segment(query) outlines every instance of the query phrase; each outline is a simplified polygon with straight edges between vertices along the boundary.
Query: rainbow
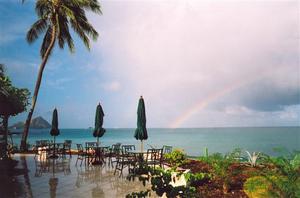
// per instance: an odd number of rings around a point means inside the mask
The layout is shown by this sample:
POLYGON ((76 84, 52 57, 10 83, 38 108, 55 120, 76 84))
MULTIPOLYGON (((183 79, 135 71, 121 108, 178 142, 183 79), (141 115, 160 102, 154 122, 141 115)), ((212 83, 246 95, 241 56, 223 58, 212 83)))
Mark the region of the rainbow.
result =
POLYGON ((178 117, 171 123, 169 127, 172 128, 177 128, 179 127, 186 121, 195 114, 203 109, 209 104, 215 100, 223 95, 224 95, 237 88, 238 87, 230 86, 232 87, 227 87, 227 88, 220 91, 212 94, 205 98, 205 99, 198 102, 187 109, 182 115, 178 117))
POLYGON ((238 79, 234 82, 228 86, 221 90, 213 93, 204 99, 194 104, 185 111, 182 115, 178 117, 172 122, 169 125, 170 128, 177 128, 179 127, 191 117, 198 112, 205 108, 206 106, 220 97, 234 90, 254 81, 262 78, 266 75, 271 74, 266 71, 260 71, 260 75, 255 78, 254 79, 252 75, 248 75, 248 77, 244 78, 238 79))

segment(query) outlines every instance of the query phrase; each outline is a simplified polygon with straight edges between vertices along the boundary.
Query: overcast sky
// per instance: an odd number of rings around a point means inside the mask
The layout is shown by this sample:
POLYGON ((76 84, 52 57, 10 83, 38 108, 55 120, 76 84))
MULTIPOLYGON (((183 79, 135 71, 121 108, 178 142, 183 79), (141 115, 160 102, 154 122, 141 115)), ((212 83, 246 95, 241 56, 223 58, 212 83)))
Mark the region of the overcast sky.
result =
MULTIPOLYGON (((101 36, 93 45, 90 53, 86 50, 79 39, 75 36, 76 54, 71 54, 66 50, 55 49, 46 67, 36 109, 35 116, 41 115, 50 121, 53 108, 58 107, 61 128, 82 128, 93 126, 94 116, 97 103, 101 101, 105 114, 104 127, 136 127, 136 112, 139 96, 143 94, 145 101, 148 127, 213 127, 236 126, 299 126, 300 120, 300 42, 299 1, 174 1, 149 1, 101 1, 103 15, 99 16, 89 13, 89 19, 101 36)), ((40 62, 39 53, 40 39, 33 45, 26 44, 25 33, 36 19, 34 12, 34 1, 28 1, 23 5, 18 1, 2 1, 0 3, 0 61, 6 65, 8 74, 16 86, 25 87, 33 90, 38 68, 40 62)), ((26 114, 22 114, 12 119, 11 122, 25 120, 26 114)))

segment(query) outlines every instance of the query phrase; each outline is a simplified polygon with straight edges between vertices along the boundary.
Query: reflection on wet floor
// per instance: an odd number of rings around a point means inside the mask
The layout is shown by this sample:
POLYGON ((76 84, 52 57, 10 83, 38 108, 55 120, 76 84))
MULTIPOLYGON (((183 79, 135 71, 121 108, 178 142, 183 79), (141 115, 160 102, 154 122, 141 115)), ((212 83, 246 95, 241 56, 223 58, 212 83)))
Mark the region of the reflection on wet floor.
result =
POLYGON ((118 175, 114 175, 114 168, 110 166, 106 165, 75 166, 76 157, 70 158, 69 157, 56 159, 35 159, 33 155, 15 155, 15 159, 19 161, 18 168, 23 169, 28 169, 28 172, 24 171, 21 174, 8 176, 0 176, 0 197, 49 197, 53 198, 58 197, 106 197, 110 198, 119 197, 123 197, 132 192, 138 192, 142 190, 150 189, 149 183, 145 188, 142 183, 138 181, 129 181, 124 177, 119 177, 118 175))

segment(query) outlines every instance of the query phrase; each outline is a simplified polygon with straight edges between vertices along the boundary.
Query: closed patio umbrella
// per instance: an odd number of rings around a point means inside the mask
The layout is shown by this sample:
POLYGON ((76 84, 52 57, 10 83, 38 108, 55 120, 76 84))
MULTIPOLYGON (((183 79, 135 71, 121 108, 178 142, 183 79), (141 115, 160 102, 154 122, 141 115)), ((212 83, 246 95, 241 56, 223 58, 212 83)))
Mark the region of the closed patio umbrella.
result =
POLYGON ((137 128, 136 128, 134 136, 137 140, 141 140, 141 151, 143 151, 143 140, 147 140, 148 138, 148 136, 146 126, 146 119, 145 106, 143 97, 141 96, 139 100, 137 112, 137 128))
POLYGON ((99 138, 103 136, 106 130, 103 127, 102 129, 103 121, 104 113, 102 107, 99 102, 99 104, 98 104, 96 109, 95 122, 95 127, 93 132, 93 136, 96 137, 97 137, 97 144, 99 147, 99 138))
POLYGON ((55 153, 55 145, 56 135, 57 137, 60 133, 59 129, 58 128, 58 115, 56 107, 53 112, 52 121, 52 126, 50 131, 50 135, 54 137, 54 151, 52 157, 56 158, 57 157, 55 153))

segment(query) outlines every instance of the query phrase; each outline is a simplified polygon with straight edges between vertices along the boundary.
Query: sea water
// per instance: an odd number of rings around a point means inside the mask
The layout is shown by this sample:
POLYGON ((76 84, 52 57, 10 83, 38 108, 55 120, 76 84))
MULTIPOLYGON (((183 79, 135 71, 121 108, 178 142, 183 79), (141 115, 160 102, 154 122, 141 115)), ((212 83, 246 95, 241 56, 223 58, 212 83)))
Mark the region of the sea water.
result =
MULTIPOLYGON (((277 155, 276 151, 274 151, 274 148, 281 148, 289 151, 300 150, 300 127, 235 127, 231 128, 179 128, 175 129, 165 128, 148 128, 148 139, 144 143, 145 149, 152 147, 159 148, 166 144, 174 147, 172 148, 179 148, 184 150, 188 155, 195 156, 203 155, 204 149, 208 148, 209 153, 219 152, 224 154, 231 151, 236 148, 240 148, 252 152, 262 152, 271 155, 277 155)), ((107 128, 105 134, 100 138, 100 142, 102 145, 109 146, 115 143, 119 142, 123 144, 135 144, 137 149, 140 149, 140 142, 134 138, 134 129, 115 129, 107 128)), ((92 129, 60 129, 60 135, 56 137, 56 142, 62 142, 65 140, 72 140, 72 147, 75 148, 77 143, 83 143, 91 141, 96 141, 92 134, 92 129)), ((31 129, 28 138, 29 144, 35 144, 35 140, 47 139, 52 140, 53 138, 49 133, 50 129, 31 129)), ((14 136, 13 140, 15 144, 19 144, 21 136, 14 136)))

